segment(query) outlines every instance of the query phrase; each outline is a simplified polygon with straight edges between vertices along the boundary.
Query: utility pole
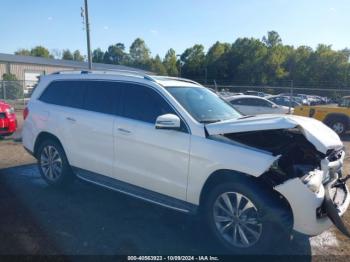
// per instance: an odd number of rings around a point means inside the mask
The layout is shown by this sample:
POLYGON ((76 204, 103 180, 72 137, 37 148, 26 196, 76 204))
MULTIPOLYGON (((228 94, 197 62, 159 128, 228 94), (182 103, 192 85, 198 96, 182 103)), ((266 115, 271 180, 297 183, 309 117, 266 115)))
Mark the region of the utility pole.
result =
POLYGON ((90 71, 92 68, 92 60, 91 53, 90 36, 90 26, 89 22, 88 5, 88 0, 84 0, 85 4, 85 21, 86 31, 87 43, 88 61, 88 67, 90 71))
POLYGON ((292 79, 291 81, 290 90, 290 94, 289 109, 289 114, 293 113, 292 112, 292 108, 293 102, 294 98, 293 100, 294 92, 294 84, 292 79))

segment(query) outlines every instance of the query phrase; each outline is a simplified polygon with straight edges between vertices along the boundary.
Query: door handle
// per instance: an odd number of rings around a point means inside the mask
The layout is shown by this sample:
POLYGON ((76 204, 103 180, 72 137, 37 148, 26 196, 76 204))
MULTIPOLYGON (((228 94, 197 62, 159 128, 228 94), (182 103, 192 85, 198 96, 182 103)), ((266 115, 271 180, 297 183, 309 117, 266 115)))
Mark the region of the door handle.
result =
POLYGON ((66 117, 66 121, 67 120, 71 122, 76 122, 76 119, 70 117, 66 117))
POLYGON ((126 134, 131 134, 131 131, 121 128, 116 129, 121 133, 126 134))

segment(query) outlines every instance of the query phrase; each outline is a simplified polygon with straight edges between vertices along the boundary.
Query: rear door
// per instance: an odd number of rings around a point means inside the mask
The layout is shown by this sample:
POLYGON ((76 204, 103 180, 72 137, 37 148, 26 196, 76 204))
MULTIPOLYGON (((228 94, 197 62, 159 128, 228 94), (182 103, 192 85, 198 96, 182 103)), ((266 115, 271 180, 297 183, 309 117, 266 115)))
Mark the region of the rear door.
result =
POLYGON ((119 91, 118 87, 115 83, 106 81, 99 81, 82 81, 78 82, 84 87, 84 102, 81 110, 71 110, 66 116, 66 122, 69 127, 69 132, 66 133, 72 147, 72 165, 86 170, 107 176, 113 176, 114 162, 114 140, 113 131, 116 111, 119 104, 119 91))
POLYGON ((95 80, 59 80, 51 83, 41 96, 39 100, 47 104, 46 108, 49 121, 47 125, 50 129, 48 131, 58 136, 62 143, 68 157, 69 162, 72 166, 108 176, 112 176, 113 172, 114 150, 114 141, 113 132, 115 116, 119 103, 119 90, 115 83, 95 80))
POLYGON ((115 177, 120 180, 139 186, 146 189, 184 200, 186 199, 187 180, 189 160, 190 134, 184 123, 181 131, 168 130, 155 129, 156 118, 161 115, 170 113, 177 114, 167 101, 158 93, 150 87, 137 84, 129 83, 123 85, 122 104, 122 114, 115 122, 114 134, 116 139, 115 144, 115 177))

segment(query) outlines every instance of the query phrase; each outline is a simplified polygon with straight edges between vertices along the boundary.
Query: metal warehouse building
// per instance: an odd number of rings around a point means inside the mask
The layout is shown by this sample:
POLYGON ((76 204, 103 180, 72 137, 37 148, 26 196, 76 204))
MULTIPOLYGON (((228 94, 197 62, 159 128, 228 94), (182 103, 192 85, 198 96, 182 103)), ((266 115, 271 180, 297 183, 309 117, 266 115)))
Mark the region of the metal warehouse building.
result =
MULTIPOLYGON (((38 57, 24 56, 13 55, 9 54, 4 54, 0 53, 0 82, 4 74, 11 74, 15 75, 17 79, 23 81, 24 85, 24 93, 30 89, 36 84, 38 76, 48 74, 59 71, 70 70, 81 70, 88 69, 88 63, 75 61, 65 60, 51 59, 38 57)), ((105 64, 93 63, 93 69, 98 70, 128 70, 144 72, 144 71, 124 66, 117 65, 105 64)))

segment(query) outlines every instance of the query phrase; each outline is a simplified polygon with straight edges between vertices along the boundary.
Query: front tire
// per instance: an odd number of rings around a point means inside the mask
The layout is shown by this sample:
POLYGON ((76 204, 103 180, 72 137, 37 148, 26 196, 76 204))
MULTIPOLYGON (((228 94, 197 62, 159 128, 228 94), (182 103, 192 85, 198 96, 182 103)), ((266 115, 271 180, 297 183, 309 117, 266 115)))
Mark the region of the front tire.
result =
POLYGON ((49 139, 42 142, 39 147, 37 156, 38 162, 38 167, 41 175, 48 185, 58 188, 63 187, 71 183, 74 179, 74 175, 68 161, 65 153, 62 147, 59 143, 51 139, 49 139))
POLYGON ((230 182, 215 186, 210 192, 205 204, 206 220, 213 234, 219 242, 231 252, 235 254, 264 254, 271 251, 271 247, 284 237, 289 236, 285 233, 290 233, 288 226, 282 226, 283 222, 276 219, 279 215, 279 210, 277 213, 272 200, 273 196, 267 193, 271 191, 261 189, 255 182, 243 179, 243 181, 237 182, 230 182))

